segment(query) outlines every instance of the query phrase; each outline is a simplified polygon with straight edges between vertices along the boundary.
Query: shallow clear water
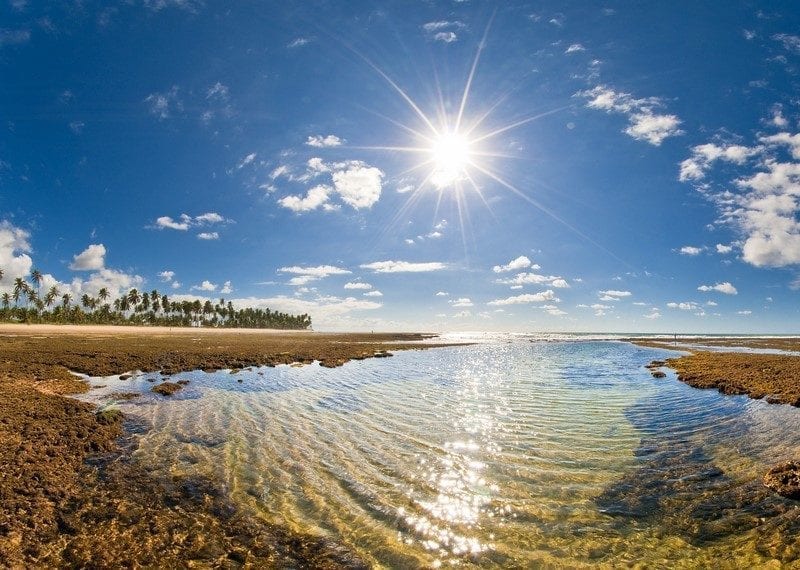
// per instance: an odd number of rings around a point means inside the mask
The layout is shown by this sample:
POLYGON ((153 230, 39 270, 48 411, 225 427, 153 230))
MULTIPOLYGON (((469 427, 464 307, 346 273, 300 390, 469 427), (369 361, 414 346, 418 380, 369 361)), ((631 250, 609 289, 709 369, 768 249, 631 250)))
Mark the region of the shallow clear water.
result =
POLYGON ((409 567, 448 565, 523 568, 539 565, 754 566, 797 557, 800 512, 794 503, 771 494, 759 481, 770 464, 793 457, 800 441, 800 410, 691 388, 670 377, 655 381, 642 366, 668 352, 608 341, 534 342, 520 338, 461 347, 397 353, 393 358, 353 362, 332 371, 318 366, 262 368, 231 374, 224 372, 179 374, 191 383, 177 395, 166 399, 148 392, 156 375, 140 375, 131 380, 97 379, 89 398, 108 403, 114 391, 143 391, 142 398, 113 404, 153 425, 141 438, 135 457, 158 477, 206 475, 221 483, 234 500, 256 509, 264 518, 296 530, 324 535, 345 545, 376 566, 409 567))

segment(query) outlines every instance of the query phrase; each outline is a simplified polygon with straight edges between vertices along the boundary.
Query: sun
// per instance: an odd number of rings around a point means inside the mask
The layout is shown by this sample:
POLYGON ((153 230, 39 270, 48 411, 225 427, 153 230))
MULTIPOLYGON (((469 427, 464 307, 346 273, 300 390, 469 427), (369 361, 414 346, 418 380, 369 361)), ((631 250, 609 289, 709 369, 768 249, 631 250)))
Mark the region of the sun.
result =
POLYGON ((465 178, 467 174, 467 168, 471 162, 471 147, 469 139, 460 133, 443 133, 435 138, 429 150, 431 160, 433 164, 433 171, 431 175, 431 182, 439 189, 450 187, 457 181, 465 178))

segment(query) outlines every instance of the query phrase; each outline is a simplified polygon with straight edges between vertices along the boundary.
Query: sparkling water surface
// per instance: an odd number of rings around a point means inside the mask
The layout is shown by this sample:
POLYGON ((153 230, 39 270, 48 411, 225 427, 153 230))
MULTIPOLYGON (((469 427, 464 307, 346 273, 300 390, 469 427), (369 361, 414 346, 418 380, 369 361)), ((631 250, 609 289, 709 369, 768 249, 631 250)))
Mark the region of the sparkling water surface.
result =
POLYGON ((800 443, 800 409, 690 388, 673 377, 654 380, 643 365, 674 353, 606 340, 542 341, 517 336, 491 338, 476 345, 397 353, 391 358, 351 362, 336 370, 310 366, 247 369, 239 372, 183 373, 171 379, 191 381, 182 391, 168 399, 148 392, 160 375, 147 373, 128 380, 97 378, 88 398, 146 421, 152 428, 141 435, 135 457, 157 477, 205 476, 219 483, 236 502, 256 510, 264 519, 302 532, 323 535, 350 548, 375 567, 406 568, 439 566, 525 568, 536 566, 768 566, 800 557, 800 513, 794 503, 772 494, 759 481, 771 464, 794 457, 800 443), (114 400, 113 392, 141 391, 143 396, 127 402, 114 400))

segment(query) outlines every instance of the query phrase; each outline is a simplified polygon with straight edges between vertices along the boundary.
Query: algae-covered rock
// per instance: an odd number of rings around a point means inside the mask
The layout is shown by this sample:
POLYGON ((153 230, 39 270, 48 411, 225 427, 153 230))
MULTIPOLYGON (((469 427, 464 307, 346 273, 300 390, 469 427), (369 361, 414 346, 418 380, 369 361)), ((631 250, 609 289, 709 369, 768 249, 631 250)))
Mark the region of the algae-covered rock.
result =
POLYGON ((177 383, 167 381, 152 388, 151 391, 165 396, 169 396, 181 390, 183 386, 177 383))
POLYGON ((796 500, 800 500, 800 461, 789 461, 784 463, 774 466, 766 473, 763 479, 764 485, 784 497, 796 500))
POLYGON ((122 412, 118 409, 112 408, 101 410, 96 413, 96 418, 99 423, 105 425, 111 425, 122 421, 123 416, 122 412))

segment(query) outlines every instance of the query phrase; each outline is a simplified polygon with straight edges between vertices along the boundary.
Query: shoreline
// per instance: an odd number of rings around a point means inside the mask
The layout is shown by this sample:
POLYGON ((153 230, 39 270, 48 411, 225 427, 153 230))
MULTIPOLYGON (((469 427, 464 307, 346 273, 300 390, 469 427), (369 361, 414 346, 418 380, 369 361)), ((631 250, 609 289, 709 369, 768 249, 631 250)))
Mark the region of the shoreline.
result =
POLYGON ((119 413, 110 413, 67 396, 88 391, 88 384, 73 372, 102 377, 137 370, 159 372, 166 378, 178 372, 317 362, 332 368, 353 360, 392 355, 387 351, 418 350, 450 345, 413 341, 430 340, 433 335, 410 333, 335 333, 234 329, 178 329, 68 325, 11 325, 0 325, 0 563, 1 567, 180 566, 191 564, 231 567, 251 566, 266 567, 368 568, 366 564, 332 541, 269 524, 256 515, 230 503, 225 489, 213 481, 194 479, 155 480, 132 461, 137 427, 119 413))
MULTIPOLYGON (((66 395, 88 391, 88 384, 72 372, 103 377, 132 371, 161 372, 164 381, 177 372, 318 362, 323 366, 340 366, 349 361, 391 355, 386 351, 417 350, 454 345, 435 342, 435 336, 415 333, 327 333, 257 329, 215 329, 74 325, 24 325, 0 324, 0 567, 53 566, 188 565, 347 568, 365 568, 369 565, 333 541, 273 525, 229 501, 223 483, 202 479, 155 480, 132 460, 137 426, 120 414, 108 414, 66 395)), ((769 366, 776 378, 784 378, 788 369, 798 377, 780 393, 786 402, 800 407, 800 356, 701 351, 654 340, 625 339, 634 344, 674 350, 691 350, 695 353, 666 360, 666 365, 678 371, 679 379, 698 388, 716 388, 725 394, 747 393, 756 398, 760 392, 729 380, 736 369, 749 370, 751 379, 763 378, 769 366), (763 364, 781 360, 788 368, 763 364)), ((800 348, 800 339, 772 339, 786 347, 800 348)), ((743 343, 743 338, 717 339, 718 343, 743 343)))
POLYGON ((694 338, 676 342, 672 340, 625 339, 639 346, 686 352, 690 354, 665 359, 665 366, 676 371, 677 379, 697 389, 716 389, 724 395, 745 395, 754 399, 765 399, 768 403, 785 404, 800 407, 800 356, 785 353, 796 353, 800 351, 800 338, 795 337, 773 338, 757 337, 748 339, 740 338, 705 339, 699 344, 694 338), (752 352, 765 350, 785 352, 752 352), (717 351, 713 348, 726 349, 717 351))

